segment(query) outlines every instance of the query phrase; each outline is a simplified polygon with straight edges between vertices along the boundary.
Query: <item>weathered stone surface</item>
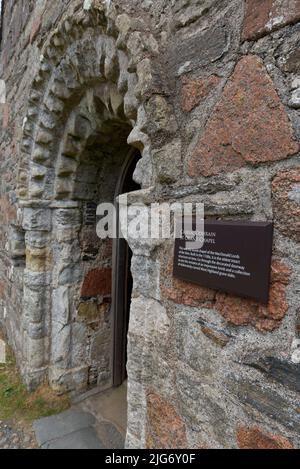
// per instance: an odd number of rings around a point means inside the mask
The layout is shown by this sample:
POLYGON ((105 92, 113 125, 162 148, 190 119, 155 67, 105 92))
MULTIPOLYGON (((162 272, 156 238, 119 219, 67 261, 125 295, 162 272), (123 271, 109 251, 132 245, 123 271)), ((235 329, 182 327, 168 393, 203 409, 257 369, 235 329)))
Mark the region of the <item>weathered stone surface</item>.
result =
MULTIPOLYGON (((177 313, 174 321, 175 337, 175 349, 177 358, 196 374, 198 379, 200 379, 203 384, 211 381, 217 369, 220 355, 220 342, 216 343, 215 338, 208 337, 208 334, 203 333, 202 319, 198 320, 199 315, 195 313, 195 315, 190 312, 188 313, 177 313)), ((210 325, 210 329, 212 329, 213 325, 210 325)))
POLYGON ((249 410, 252 408, 260 412, 276 422, 281 424, 290 430, 293 430, 298 433, 300 429, 300 416, 299 412, 300 404, 300 400, 295 400, 291 403, 287 398, 284 398, 277 392, 273 389, 267 388, 261 384, 239 379, 236 377, 232 377, 232 381, 228 383, 231 392, 235 393, 239 400, 245 404, 247 404, 247 408, 252 415, 253 411, 249 410))
POLYGON ((181 106, 184 112, 190 112, 199 104, 213 91, 220 81, 219 77, 215 75, 211 75, 206 78, 190 78, 189 76, 185 76, 182 78, 181 101, 181 106))
POLYGON ((248 163, 252 165, 284 159, 294 154, 299 150, 299 146, 293 139, 293 134, 290 122, 273 84, 265 69, 261 60, 257 56, 249 55, 240 60, 231 78, 226 86, 221 99, 209 120, 203 135, 198 142, 189 165, 189 175, 194 176, 210 176, 224 172, 231 172, 240 168, 248 163))
MULTIPOLYGON (((18 259, 23 258, 26 256, 26 249, 25 245, 24 232, 21 230, 16 229, 12 228, 10 234, 9 247, 12 258, 18 259)), ((0 205, 1 207, 1 202, 0 205)), ((1 216, 0 219, 1 221, 1 216)))
POLYGON ((88 377, 89 367, 85 365, 79 368, 71 369, 64 368, 61 363, 59 363, 49 368, 49 378, 51 385, 53 389, 63 393, 75 390, 79 392, 86 390, 88 383, 88 377))
POLYGON ((158 300, 160 299, 160 294, 159 275, 160 267, 159 262, 153 260, 148 257, 142 256, 133 256, 131 264, 131 268, 133 276, 133 280, 134 284, 133 287, 135 291, 139 292, 139 293, 158 300))
POLYGON ((7 129, 9 127, 10 113, 10 109, 9 105, 5 104, 1 105, 0 106, 0 110, 2 118, 2 127, 3 129, 7 129))
POLYGON ((276 329, 280 326, 280 322, 286 314, 288 307, 285 297, 285 290, 282 284, 275 284, 270 291, 270 299, 267 307, 262 306, 252 300, 244 299, 221 293, 217 294, 215 307, 218 312, 230 323, 237 326, 253 325, 257 329, 263 332, 272 331, 276 329))
POLYGON ((299 365, 300 363, 300 348, 299 348, 293 352, 291 357, 291 361, 296 364, 299 365))
POLYGON ((2 105, 6 103, 6 87, 5 80, 1 79, 0 82, 0 105, 2 105))
POLYGON ((80 282, 82 280, 83 274, 82 268, 79 264, 73 263, 70 264, 62 263, 62 265, 57 265, 61 268, 59 270, 58 281, 59 285, 64 286, 64 285, 68 285, 80 282))
POLYGON ((99 319, 100 309, 96 302, 91 301, 93 302, 88 302, 80 303, 79 307, 78 308, 78 315, 80 319, 81 320, 89 322, 97 321, 95 320, 99 319))
POLYGON ((193 371, 184 365, 184 369, 180 369, 176 371, 176 389, 178 393, 178 398, 180 402, 180 410, 185 416, 186 422, 189 422, 189 428, 200 428, 203 424, 208 430, 204 436, 209 436, 213 443, 209 447, 227 447, 231 432, 230 425, 232 417, 223 400, 220 400, 220 390, 213 384, 205 384, 203 378, 193 371))
POLYGON ((81 297, 93 297, 98 295, 102 295, 106 296, 111 294, 111 278, 112 272, 110 268, 102 268, 104 269, 98 268, 100 269, 95 269, 89 272, 86 276, 83 283, 81 291, 81 297))
POLYGON ((274 261, 272 265, 270 295, 268 305, 264 306, 252 300, 244 299, 226 294, 220 293, 217 294, 215 308, 228 322, 237 326, 248 325, 252 325, 261 331, 272 331, 279 327, 281 321, 287 312, 288 308, 285 291, 290 277, 290 271, 286 265, 282 262, 274 261))
POLYGON ((162 184, 171 184, 179 180, 182 173, 182 167, 181 142, 179 138, 178 140, 174 140, 170 143, 162 147, 161 149, 153 151, 153 155, 154 165, 156 170, 156 174, 158 181, 162 184))
POLYGON ((58 364, 63 369, 67 368, 67 364, 70 362, 71 354, 71 349, 70 345, 72 328, 69 322, 70 308, 68 296, 61 296, 62 292, 58 291, 53 293, 53 315, 54 315, 52 324, 51 363, 58 364), (58 303, 60 297, 64 303, 58 303))
POLYGON ((149 392, 147 395, 147 412, 146 435, 146 447, 149 449, 182 449, 187 448, 186 430, 185 425, 181 418, 172 404, 154 392, 149 392))
MULTIPOLYGON (((80 246, 82 254, 82 259, 85 261, 91 260, 96 258, 99 253, 99 251, 106 242, 107 241, 102 241, 98 237, 93 225, 93 228, 87 227, 81 230, 80 237, 80 246)), ((112 254, 108 254, 106 257, 108 258, 112 254)))
POLYGON ((292 108, 299 109, 300 107, 300 87, 292 92, 291 98, 289 102, 289 104, 292 108))
POLYGON ((149 120, 148 127, 148 132, 152 134, 160 133, 164 132, 171 133, 175 133, 178 128, 175 116, 172 107, 164 97, 159 95, 155 95, 151 97, 146 105, 146 112, 149 120))
POLYGON ((40 30, 42 23, 42 16, 40 15, 36 16, 33 21, 31 26, 30 37, 30 43, 32 43, 38 34, 40 30))
POLYGON ((173 254, 169 252, 169 261, 166 267, 163 263, 164 267, 161 273, 161 292, 163 297, 176 303, 196 307, 201 305, 204 306, 211 306, 217 292, 204 287, 186 282, 173 277, 173 254))
MULTIPOLYGON (((42 290, 44 294, 42 296, 40 290, 36 291, 37 290, 32 290, 28 286, 24 286, 24 308, 25 312, 24 317, 33 323, 40 323, 43 321, 44 311, 45 308, 50 308, 49 293, 46 287, 42 290)), ((1 297, 1 290, 0 295, 1 297)))
POLYGON ((240 449, 257 449, 255 450, 268 449, 270 450, 275 449, 293 449, 293 445, 289 440, 284 437, 280 435, 272 435, 258 427, 239 427, 237 431, 237 442, 240 449))
POLYGON ((299 79, 297 77, 300 72, 300 50, 299 48, 300 42, 298 25, 294 29, 294 31, 288 38, 286 42, 285 40, 280 48, 280 52, 278 55, 278 65, 284 72, 293 73, 297 76, 296 77, 293 81, 293 85, 292 90, 300 87, 299 79))
MULTIPOLYGON (((285 316, 287 312, 288 308, 286 297, 286 289, 284 284, 279 283, 275 283, 271 286, 270 293, 269 302, 266 307, 262 306, 259 307, 259 314, 271 320, 278 321, 282 320, 285 316)), ((264 320, 258 323, 258 328, 264 329, 264 320)))
POLYGON ((0 281, 0 297, 1 299, 5 298, 5 293, 7 289, 7 286, 5 282, 4 281, 0 281))
POLYGON ((296 327, 296 333, 299 338, 300 336, 300 311, 299 308, 297 312, 296 327))
POLYGON ((293 391, 300 392, 300 369, 299 365, 294 364, 289 361, 275 357, 270 356, 268 357, 249 357, 243 362, 249 366, 255 368, 263 372, 265 375, 273 380, 278 382, 287 387, 293 391))
POLYGON ((135 92, 137 96, 139 95, 144 97, 148 97, 155 92, 158 92, 161 88, 159 77, 157 75, 154 71, 151 62, 149 58, 146 58, 137 63, 137 69, 138 83, 136 87, 135 92))
MULTIPOLYGON (((205 201, 208 216, 275 220, 274 255, 286 262, 273 264, 270 304, 266 307, 173 279, 170 241, 127 238, 134 252, 131 267, 134 280, 128 339, 128 448, 152 447, 186 445, 190 447, 236 448, 236 426, 251 428, 243 434, 241 446, 272 446, 276 437, 290 435, 295 448, 300 446, 297 371, 300 361, 299 339, 294 341, 297 311, 298 233, 299 181, 273 188, 273 208, 271 204, 271 181, 275 174, 296 166, 296 149, 292 129, 299 138, 298 90, 300 86, 299 23, 252 42, 240 43, 246 0, 131 0, 91 1, 69 0, 11 1, 2 3, 5 9, 1 44, 0 75, 7 90, 0 118, 6 128, 0 128, 1 179, 0 195, 0 319, 17 354, 17 361, 30 388, 48 381, 58 392, 83 391, 92 386, 110 386, 112 375, 112 318, 110 280, 98 272, 112 266, 112 244, 98 239, 95 232, 96 216, 93 207, 88 218, 86 207, 114 200, 116 186, 130 145, 142 154, 134 176, 143 189, 128 199, 145 204, 146 220, 150 202, 205 201), (201 157, 196 166, 197 182, 186 175, 193 146, 205 135, 207 140, 198 150, 201 157), (232 327, 235 323, 273 332, 287 312, 288 300, 290 309, 279 331, 263 335, 249 327, 232 327), (255 352, 260 368, 246 365, 242 360, 255 352), (229 372, 236 373, 231 389, 226 389, 229 372), (255 436, 249 431, 260 422, 262 435, 255 436), (202 157, 209 147, 214 164, 202 157), (148 415, 146 391, 150 392, 148 415), (206 177, 219 171, 221 176, 206 177)), ((251 13, 263 18, 268 8, 285 8, 273 28, 279 28, 294 12, 295 1, 257 2, 251 13)))
POLYGON ((70 208, 68 209, 57 209, 54 211, 53 218, 53 225, 55 229, 55 230, 60 229, 72 228, 73 227, 80 226, 81 222, 81 214, 79 210, 75 208, 70 208))
POLYGON ((201 325, 201 330, 204 335, 213 341, 213 342, 222 347, 226 346, 230 340, 230 336, 229 335, 222 332, 213 327, 209 327, 206 323, 201 325))
POLYGON ((283 171, 277 174, 272 183, 273 206, 275 217, 275 225, 280 232, 286 236, 291 238, 299 242, 300 240, 300 196, 298 195, 300 190, 300 168, 297 168, 289 170, 283 171))
MULTIPOLYGON (((15 206, 12 206, 6 194, 0 198, 0 223, 5 224, 12 224, 16 219, 16 210, 15 206)), ((17 230, 12 230, 15 231, 17 230)))
POLYGON ((290 23, 296 23, 300 18, 300 0, 264 0, 263 2, 260 0, 246 0, 246 9, 243 32, 243 38, 247 40, 257 39, 258 38, 290 23))
POLYGON ((46 231, 51 231, 51 211, 48 209, 39 209, 25 208, 23 218, 23 227, 25 230, 46 231))
POLYGON ((145 447, 145 443, 144 422, 146 421, 147 409, 146 390, 144 384, 138 382, 131 378, 128 381, 128 430, 130 434, 135 440, 139 440, 139 445, 145 447))
POLYGON ((136 215, 136 209, 134 208, 128 212, 128 200, 127 196, 121 195, 118 199, 121 230, 131 249, 135 255, 147 256, 149 257, 155 249, 163 243, 163 239, 150 237, 148 224, 151 214, 151 207, 147 205, 141 205, 139 201, 134 201, 139 207, 139 213, 137 218, 136 215), (139 225, 139 230, 135 229, 139 225))
POLYGON ((218 293, 216 297, 216 303, 215 305, 216 309, 228 322, 237 326, 243 326, 247 325, 253 321, 253 320, 257 320, 257 305, 254 301, 233 296, 223 293, 218 293))
POLYGON ((52 293, 53 314, 52 318, 53 322, 58 323, 58 327, 62 328, 68 324, 70 320, 70 289, 67 287, 59 287, 58 289, 54 289, 52 293))
POLYGON ((28 269, 32 271, 38 272, 42 272, 48 270, 50 266, 51 256, 48 249, 43 248, 41 249, 27 249, 26 252, 26 264, 28 269))
POLYGON ((170 321, 167 315, 166 310, 159 302, 151 299, 147 299, 143 297, 132 298, 131 309, 131 315, 129 327, 129 333, 138 336, 143 337, 152 342, 166 343, 170 325, 170 321))
POLYGON ((200 18, 205 17, 210 10, 217 2, 217 0, 196 0, 192 1, 177 1, 172 4, 172 10, 174 17, 174 27, 179 29, 187 27, 195 22, 200 18))
POLYGON ((28 270, 25 270, 24 275, 24 284, 30 288, 35 291, 39 291, 43 289, 50 284, 50 277, 49 273, 39 272, 32 272, 28 270))
POLYGON ((28 336, 26 338, 27 356, 28 362, 29 360, 33 369, 38 369, 42 367, 45 363, 45 343, 44 338, 40 339, 33 339, 28 336))
POLYGON ((225 55, 229 48, 230 43, 230 39, 227 28, 224 24, 220 23, 205 30, 200 36, 199 34, 193 35, 184 40, 179 40, 175 47, 172 43, 172 48, 170 51, 170 62, 172 67, 177 76, 190 71, 199 69, 204 66, 214 62, 220 59, 225 55))
POLYGON ((289 267, 283 262, 277 259, 274 259, 272 263, 271 270, 271 282, 273 283, 278 282, 283 284, 284 285, 288 285, 291 273, 291 271, 289 267))

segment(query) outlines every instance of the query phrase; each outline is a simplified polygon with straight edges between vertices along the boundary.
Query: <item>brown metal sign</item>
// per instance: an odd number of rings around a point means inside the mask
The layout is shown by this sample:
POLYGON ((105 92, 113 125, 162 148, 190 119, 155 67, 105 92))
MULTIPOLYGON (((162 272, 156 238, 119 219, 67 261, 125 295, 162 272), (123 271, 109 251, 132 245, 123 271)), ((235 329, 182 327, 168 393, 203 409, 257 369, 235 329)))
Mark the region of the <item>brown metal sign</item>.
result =
POLYGON ((187 238, 183 229, 182 239, 176 239, 174 258, 174 276, 180 279, 213 289, 235 294, 244 297, 252 298, 266 304, 269 298, 269 291, 273 234, 273 223, 266 222, 222 221, 214 221, 210 220, 205 222, 204 246, 200 249, 185 249, 187 238))

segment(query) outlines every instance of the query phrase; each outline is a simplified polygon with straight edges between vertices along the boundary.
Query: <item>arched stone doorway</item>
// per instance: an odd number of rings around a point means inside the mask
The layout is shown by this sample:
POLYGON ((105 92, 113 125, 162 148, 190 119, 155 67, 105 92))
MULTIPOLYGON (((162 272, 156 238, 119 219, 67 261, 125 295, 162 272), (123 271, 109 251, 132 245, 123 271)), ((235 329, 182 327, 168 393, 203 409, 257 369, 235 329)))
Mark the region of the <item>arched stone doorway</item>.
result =
POLYGON ((142 158, 138 165, 138 179, 145 188, 150 180, 149 163, 142 169, 149 156, 150 141, 142 129, 146 118, 143 106, 136 97, 137 77, 123 48, 118 49, 115 37, 109 37, 107 21, 99 11, 92 9, 64 21, 44 49, 39 70, 32 86, 27 119, 24 125, 24 136, 19 171, 20 226, 11 227, 18 239, 19 257, 21 253, 20 247, 23 242, 25 263, 24 276, 24 296, 21 337, 22 345, 17 348, 23 352, 19 360, 27 385, 32 388, 46 380, 58 391, 82 391, 96 385, 106 389, 124 378, 124 365, 118 381, 115 377, 113 345, 115 334, 113 321, 112 294, 113 247, 109 240, 99 240, 96 236, 96 206, 102 202, 114 202, 119 179, 132 143, 141 153, 142 158))
MULTIPOLYGON (((131 129, 130 123, 124 116, 121 105, 116 113, 104 105, 102 99, 113 85, 105 85, 105 91, 101 85, 87 90, 73 108, 65 122, 64 131, 58 144, 59 157, 56 162, 56 176, 51 184, 54 191, 54 196, 48 207, 24 207, 25 242, 27 246, 26 271, 29 282, 25 283, 25 316, 31 314, 34 301, 38 299, 43 315, 43 332, 48 334, 42 342, 34 343, 41 347, 33 354, 40 363, 48 357, 49 362, 47 370, 51 386, 62 391, 83 391, 96 385, 102 389, 121 384, 126 377, 126 336, 128 328, 131 288, 130 261, 130 250, 125 240, 99 239, 96 230, 97 221, 96 210, 100 203, 114 203, 118 194, 141 188, 132 179, 138 159, 137 150, 131 150, 127 142, 131 129), (43 226, 35 226, 41 222, 43 226)), ((28 326, 25 322, 25 335, 28 326)))

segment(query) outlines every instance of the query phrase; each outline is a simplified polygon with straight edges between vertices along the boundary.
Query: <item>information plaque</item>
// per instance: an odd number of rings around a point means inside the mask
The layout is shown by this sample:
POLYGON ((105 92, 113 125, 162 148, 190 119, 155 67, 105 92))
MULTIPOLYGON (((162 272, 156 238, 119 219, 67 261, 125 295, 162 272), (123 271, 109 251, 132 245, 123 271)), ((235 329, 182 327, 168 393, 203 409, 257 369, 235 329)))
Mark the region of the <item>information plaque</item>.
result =
POLYGON ((186 241, 191 239, 191 232, 187 235, 183 227, 181 239, 176 239, 174 257, 174 277, 216 290, 220 290, 240 296, 254 299, 265 304, 268 302, 273 238, 273 223, 265 222, 225 221, 216 221, 210 220, 205 222, 204 246, 200 249, 186 249, 186 241))

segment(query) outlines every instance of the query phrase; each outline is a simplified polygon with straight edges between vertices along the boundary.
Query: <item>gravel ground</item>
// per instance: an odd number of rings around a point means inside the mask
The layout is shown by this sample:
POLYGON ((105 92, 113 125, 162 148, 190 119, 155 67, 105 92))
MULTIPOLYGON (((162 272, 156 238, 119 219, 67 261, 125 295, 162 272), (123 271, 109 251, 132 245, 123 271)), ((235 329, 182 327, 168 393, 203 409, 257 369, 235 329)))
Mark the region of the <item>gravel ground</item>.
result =
POLYGON ((35 438, 34 434, 31 428, 27 428, 16 425, 10 423, 4 422, 0 420, 0 449, 34 449, 38 447, 35 438))

